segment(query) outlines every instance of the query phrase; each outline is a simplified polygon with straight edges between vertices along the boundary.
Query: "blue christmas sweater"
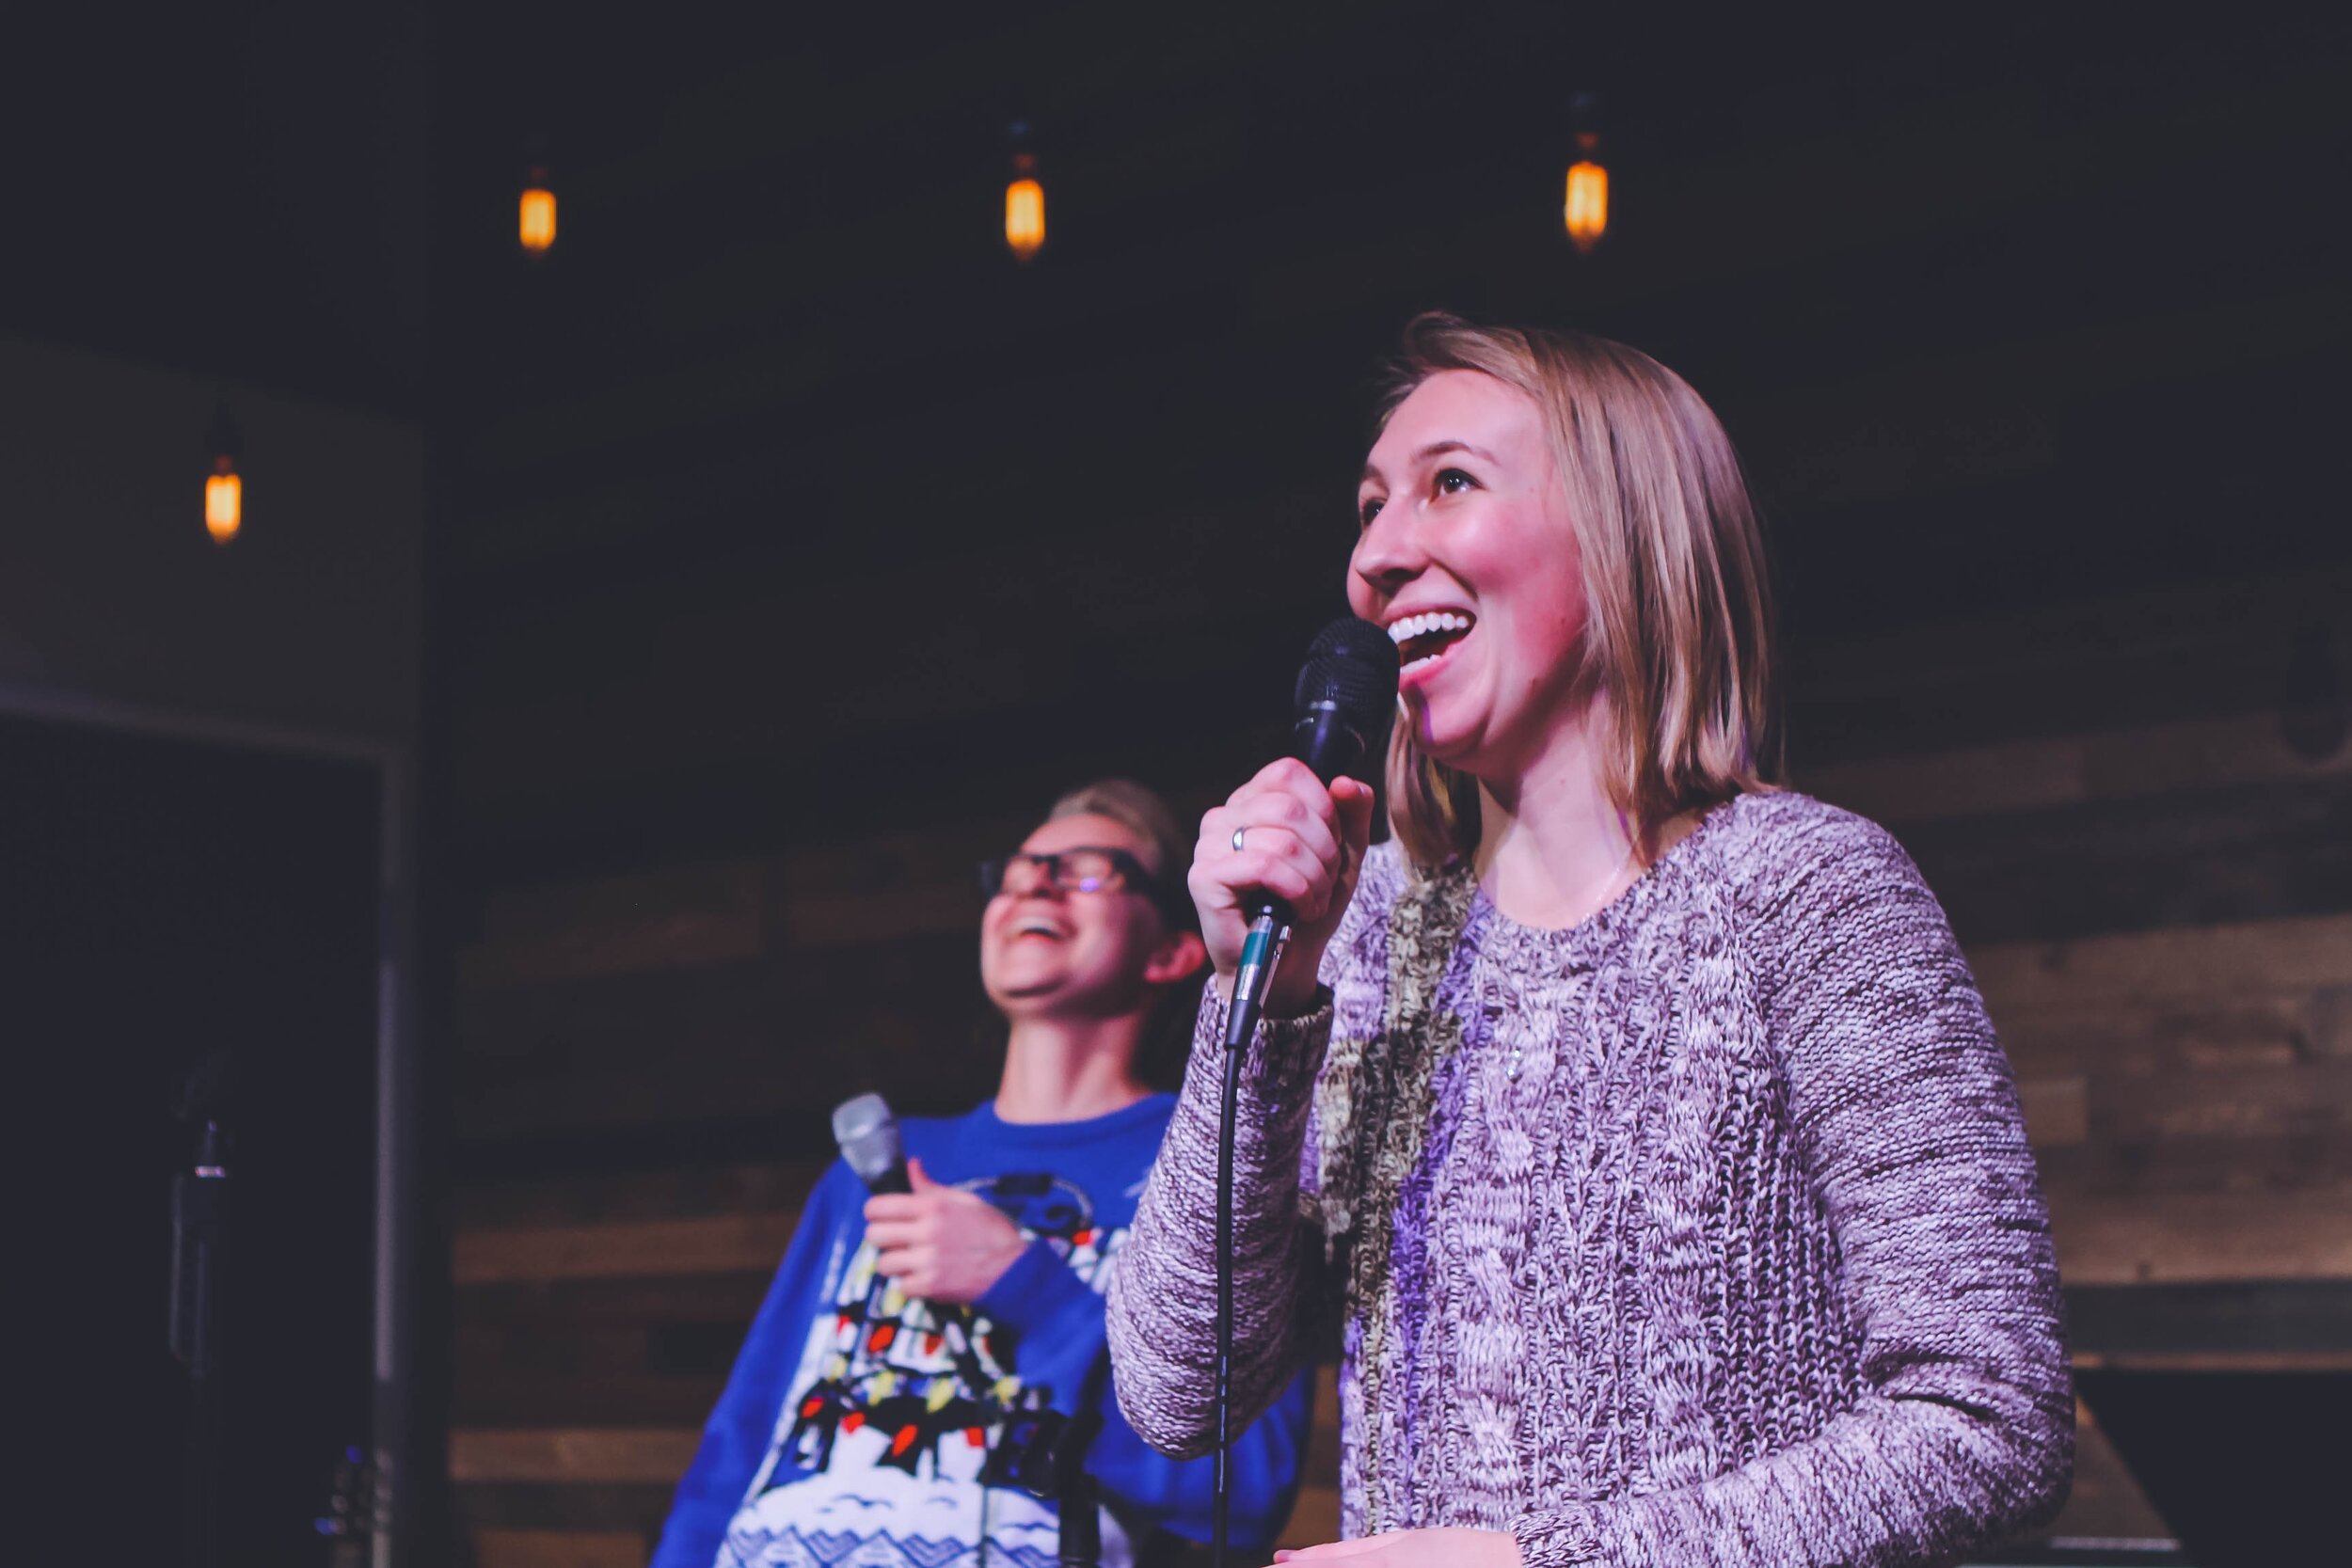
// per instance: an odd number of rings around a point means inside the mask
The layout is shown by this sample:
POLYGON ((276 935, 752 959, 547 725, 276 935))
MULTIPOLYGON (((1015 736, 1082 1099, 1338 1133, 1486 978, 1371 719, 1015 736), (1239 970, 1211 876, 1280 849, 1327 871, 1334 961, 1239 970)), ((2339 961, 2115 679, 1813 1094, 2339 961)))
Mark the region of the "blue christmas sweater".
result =
MULTIPOLYGON (((1199 1542, 1210 1537, 1211 1461, 1175 1462, 1148 1448, 1120 1417, 1110 1386, 1102 1296, 1176 1101, 1157 1095, 1103 1117, 1061 1124, 1009 1124, 987 1104, 960 1118, 905 1121, 904 1143, 935 1180, 979 1193, 1022 1227, 1027 1248, 973 1308, 940 1307, 906 1296, 877 1274, 862 1214, 866 1191, 839 1161, 821 1177, 678 1491, 652 1568, 1055 1568, 1058 1528, 1054 1507, 1009 1483, 1003 1466, 1045 1409, 1069 1415, 1087 1402, 1104 1418, 1087 1465, 1102 1489, 1103 1568, 1128 1568, 1142 1532, 1156 1526, 1199 1542)), ((1309 1423, 1310 1373, 1234 1442, 1231 1526, 1236 1544, 1263 1548, 1282 1524, 1294 1497, 1309 1423)))

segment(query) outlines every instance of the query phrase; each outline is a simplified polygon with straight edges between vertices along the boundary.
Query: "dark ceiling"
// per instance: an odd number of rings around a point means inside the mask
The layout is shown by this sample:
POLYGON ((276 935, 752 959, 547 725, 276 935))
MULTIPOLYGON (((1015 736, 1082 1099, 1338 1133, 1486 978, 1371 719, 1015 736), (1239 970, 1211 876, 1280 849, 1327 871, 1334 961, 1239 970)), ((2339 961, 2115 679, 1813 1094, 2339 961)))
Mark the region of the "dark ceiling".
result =
MULTIPOLYGON (((868 11, 774 8, 724 24, 674 11, 660 24, 580 28, 555 7, 472 8, 437 29, 436 333, 439 407, 467 440, 468 503, 490 515, 463 552, 469 566, 528 577, 619 549, 631 576, 646 564, 630 541, 749 550, 826 516, 834 548, 958 543, 958 515, 1054 538, 1238 486, 1317 489, 1356 463, 1370 367, 1409 312, 1431 306, 1598 327, 1650 348, 1692 377, 1756 449, 1792 392, 1979 354, 1989 343, 2074 340, 2081 356, 2164 356, 2135 326, 2176 326, 2209 304, 2332 295, 2341 334, 2344 216, 2322 193, 2344 166, 2343 31, 2273 20, 2186 36, 2074 13, 1798 24, 1763 8, 1440 7, 1371 3, 1342 8, 1217 6, 868 11), (1609 244, 1579 259, 1559 236, 1558 194, 1573 88, 1600 92, 1619 207, 1609 244), (1030 268, 1010 263, 997 230, 1009 120, 1036 123, 1049 194, 1051 244, 1030 268), (516 172, 540 147, 564 196, 564 239, 544 266, 520 265, 511 235, 516 172), (564 495, 665 497, 667 503, 579 511, 549 527, 564 495), (845 500, 881 465, 903 495, 890 504, 845 500), (787 451, 802 468, 781 496, 774 463, 787 451)), ((2184 437, 2300 440, 2304 365, 2288 345, 2288 378, 2195 411, 2147 408, 2157 451, 2184 437)), ((1823 509, 1785 452, 1754 451, 1781 508, 1823 509)))
POLYGON ((0 50, 0 185, 8 193, 0 261, 0 330, 332 402, 417 417, 426 404, 428 31, 424 6, 394 0, 329 7, 269 0, 169 5, 15 8, 0 50))
MULTIPOLYGON (((247 0, 139 19, 56 9, 25 20, 8 55, 4 327, 422 420, 432 436, 435 657, 454 672, 459 750, 533 705, 553 734, 703 703, 677 769, 705 774, 736 752, 721 736, 810 659, 842 675, 800 714, 818 746, 872 729, 860 705, 930 683, 983 734, 1015 705, 1040 722, 1280 665, 1336 602, 1372 372, 1408 314, 1428 307, 1597 328, 1657 352, 1724 412, 1766 499, 1798 653, 1900 626, 2235 576, 2342 566, 2352 554, 2333 464, 2351 314, 2343 201, 2352 40, 2340 12, 2235 10, 2188 29, 2103 8, 1857 8, 1836 19, 1772 8, 1514 5, 580 8, 247 0), (1575 90, 1597 92, 1615 202, 1609 240, 1579 258, 1558 231, 1575 90), (998 230, 1009 123, 1034 123, 1052 226, 1046 252, 1017 267, 998 230), (556 251, 526 265, 513 237, 521 171, 543 159, 563 202, 556 251), (1076 625, 1098 651, 1073 674, 1055 626, 1076 625)), ((639 784, 615 785, 608 817, 640 809, 639 784)))

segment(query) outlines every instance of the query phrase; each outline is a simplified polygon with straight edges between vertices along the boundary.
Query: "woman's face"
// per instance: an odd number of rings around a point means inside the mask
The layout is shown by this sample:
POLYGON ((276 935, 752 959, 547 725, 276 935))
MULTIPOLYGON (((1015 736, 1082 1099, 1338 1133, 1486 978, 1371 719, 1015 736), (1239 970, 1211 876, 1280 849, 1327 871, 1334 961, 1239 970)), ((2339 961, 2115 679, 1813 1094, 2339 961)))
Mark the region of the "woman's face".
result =
POLYGON ((1555 731, 1575 693, 1585 615, 1583 588, 1565 494, 1539 408, 1525 395, 1481 372, 1447 370, 1425 380, 1398 406, 1370 453, 1358 497, 1361 534, 1350 562, 1349 602, 1358 614, 1390 628, 1404 660, 1401 689, 1420 746, 1431 756, 1480 778, 1500 779, 1523 773, 1555 731))

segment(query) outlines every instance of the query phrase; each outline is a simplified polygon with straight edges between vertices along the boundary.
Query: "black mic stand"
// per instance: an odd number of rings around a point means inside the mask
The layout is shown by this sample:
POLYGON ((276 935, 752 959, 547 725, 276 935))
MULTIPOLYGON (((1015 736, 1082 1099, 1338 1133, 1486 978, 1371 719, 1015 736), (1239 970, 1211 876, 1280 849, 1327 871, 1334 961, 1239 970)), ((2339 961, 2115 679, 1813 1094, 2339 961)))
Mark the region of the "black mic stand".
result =
POLYGON ((982 1470, 982 1486, 1009 1482, 1039 1499, 1055 1503, 1057 1516, 1057 1560, 1061 1568, 1099 1568, 1101 1552, 1100 1493, 1098 1481, 1085 1469, 1087 1455, 1104 1421, 1097 1406, 1104 1390, 1099 1376, 1090 1373, 1075 1415, 1041 1407, 1009 1418, 1002 1443, 982 1470))
POLYGON ((1085 1468, 1086 1452, 1104 1423, 1101 1415, 1089 1407, 1071 1418, 1053 1448, 1053 1495, 1057 1508, 1057 1558, 1059 1568, 1099 1568, 1101 1549, 1098 1482, 1085 1468))
POLYGON ((177 1117, 199 1127, 191 1167, 174 1174, 171 1190, 173 1244, 167 1339, 172 1354, 188 1370, 190 1391, 187 1432, 185 1562, 192 1568, 214 1568, 221 1561, 226 1396, 223 1313, 230 1195, 227 1156, 230 1139, 222 1121, 227 1060, 218 1053, 188 1077, 177 1117))

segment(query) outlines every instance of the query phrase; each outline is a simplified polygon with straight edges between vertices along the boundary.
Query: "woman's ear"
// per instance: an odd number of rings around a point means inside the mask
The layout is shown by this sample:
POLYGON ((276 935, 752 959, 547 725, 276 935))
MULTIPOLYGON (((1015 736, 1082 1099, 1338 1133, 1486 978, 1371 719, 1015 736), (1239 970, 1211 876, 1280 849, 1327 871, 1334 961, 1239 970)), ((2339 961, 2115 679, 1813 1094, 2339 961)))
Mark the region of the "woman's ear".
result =
POLYGON ((1205 943, 1198 934, 1188 930, 1178 930, 1167 934, 1155 947, 1143 972, 1144 980, 1154 985, 1173 985, 1193 977, 1207 962, 1205 943))

